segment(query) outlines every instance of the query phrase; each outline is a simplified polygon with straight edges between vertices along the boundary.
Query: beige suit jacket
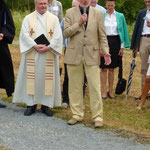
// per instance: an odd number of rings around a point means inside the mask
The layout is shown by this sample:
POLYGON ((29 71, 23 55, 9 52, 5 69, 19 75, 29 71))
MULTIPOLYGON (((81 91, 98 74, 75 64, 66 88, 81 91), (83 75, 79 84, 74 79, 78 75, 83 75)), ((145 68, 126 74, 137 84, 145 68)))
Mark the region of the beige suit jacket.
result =
POLYGON ((78 24, 79 18, 80 20, 81 15, 79 7, 75 7, 68 10, 67 9, 64 26, 64 32, 63 30, 64 37, 69 38, 70 38, 70 41, 69 42, 66 50, 64 62, 67 64, 77 65, 80 64, 81 61, 83 57, 84 56, 86 64, 89 65, 99 65, 100 63, 100 47, 101 47, 104 54, 108 53, 109 51, 107 39, 105 31, 103 13, 99 10, 92 7, 89 8, 89 11, 87 28, 86 31, 84 25, 81 26, 81 28, 78 24))

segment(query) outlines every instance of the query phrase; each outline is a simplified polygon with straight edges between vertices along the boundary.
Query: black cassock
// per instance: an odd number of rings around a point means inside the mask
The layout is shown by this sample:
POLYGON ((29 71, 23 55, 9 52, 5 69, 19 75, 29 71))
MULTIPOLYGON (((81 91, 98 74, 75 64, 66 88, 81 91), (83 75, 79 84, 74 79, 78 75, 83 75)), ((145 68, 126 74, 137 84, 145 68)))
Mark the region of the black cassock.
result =
POLYGON ((11 44, 13 40, 15 33, 15 28, 13 20, 10 12, 6 4, 1 0, 0 1, 0 33, 4 34, 4 36, 2 40, 0 42, 0 88, 6 89, 7 96, 11 96, 14 91, 14 75, 12 61, 10 53, 8 46, 8 44, 11 44))

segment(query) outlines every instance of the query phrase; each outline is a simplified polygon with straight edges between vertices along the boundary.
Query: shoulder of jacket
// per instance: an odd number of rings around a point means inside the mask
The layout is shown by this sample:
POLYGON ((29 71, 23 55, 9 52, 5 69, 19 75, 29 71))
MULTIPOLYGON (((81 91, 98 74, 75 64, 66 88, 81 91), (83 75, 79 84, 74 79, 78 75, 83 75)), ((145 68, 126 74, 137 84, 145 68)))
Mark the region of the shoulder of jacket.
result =
POLYGON ((124 16, 124 14, 117 11, 116 10, 116 14, 122 16, 124 16))
POLYGON ((90 9, 98 15, 101 15, 99 16, 103 15, 103 11, 98 9, 91 6, 90 9))
POLYGON ((66 13, 71 13, 77 10, 77 7, 73 7, 68 9, 67 8, 66 13))
POLYGON ((138 14, 145 12, 146 12, 147 9, 143 9, 139 11, 138 14))

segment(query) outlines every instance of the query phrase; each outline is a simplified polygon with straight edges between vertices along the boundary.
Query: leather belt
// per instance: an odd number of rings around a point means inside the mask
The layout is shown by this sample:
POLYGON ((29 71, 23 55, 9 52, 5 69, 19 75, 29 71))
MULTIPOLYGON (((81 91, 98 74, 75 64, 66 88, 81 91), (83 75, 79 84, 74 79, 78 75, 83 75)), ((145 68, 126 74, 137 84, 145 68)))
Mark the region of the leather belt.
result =
POLYGON ((107 35, 107 37, 119 37, 119 35, 107 35))
POLYGON ((144 37, 150 38, 150 34, 146 34, 144 35, 141 36, 144 37))

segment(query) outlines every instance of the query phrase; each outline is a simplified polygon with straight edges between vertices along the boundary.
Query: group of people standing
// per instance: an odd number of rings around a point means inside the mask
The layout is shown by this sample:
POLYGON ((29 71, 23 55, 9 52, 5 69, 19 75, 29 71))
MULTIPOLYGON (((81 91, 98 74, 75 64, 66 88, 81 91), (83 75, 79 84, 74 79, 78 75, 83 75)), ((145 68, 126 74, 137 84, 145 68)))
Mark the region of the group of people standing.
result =
MULTIPOLYGON (((0 1, 0 8, 5 8, 0 10, 1 25, 0 28, 0 43, 2 51, 0 51, 0 88, 5 88, 9 97, 14 92, 13 103, 23 103, 27 104, 27 108, 24 113, 25 116, 30 116, 36 111, 37 104, 41 104, 41 111, 48 116, 53 116, 51 109, 55 106, 61 106, 61 95, 59 61, 59 57, 62 53, 63 39, 64 35, 65 51, 64 61, 65 65, 65 77, 67 73, 67 76, 63 81, 68 83, 63 87, 66 92, 67 101, 65 101, 70 107, 72 114, 72 118, 68 121, 68 125, 73 125, 83 120, 84 115, 83 104, 83 85, 87 79, 90 97, 90 107, 94 124, 96 128, 103 126, 103 106, 102 99, 106 99, 108 97, 112 99, 114 98, 113 91, 114 69, 120 65, 120 59, 122 59, 124 47, 130 47, 130 43, 127 26, 124 15, 115 10, 116 0, 106 0, 106 9, 97 4, 99 0, 73 0, 72 5, 73 7, 67 10, 65 18, 63 19, 62 5, 59 1, 53 0, 35 0, 35 11, 25 17, 22 24, 19 40, 20 49, 22 56, 17 79, 15 89, 14 91, 14 78, 11 58, 10 55, 7 44, 12 42, 15 32, 14 24, 10 13, 5 3, 1 0, 0 1), (106 88, 108 77, 108 82, 109 90, 106 88), (61 23, 63 30, 63 37, 60 24, 61 23), (101 67, 101 81, 100 78, 100 69, 101 67), (102 85, 102 94, 100 89, 102 85)), ((131 47, 134 49, 134 54, 139 48, 140 50, 142 64, 145 64, 143 73, 143 77, 145 75, 148 67, 147 63, 149 52, 149 43, 150 31, 148 21, 143 19, 146 15, 149 19, 150 4, 150 0, 145 0, 145 2, 147 9, 139 13, 134 29, 131 47)), ((0 104, 1 108, 6 106, 0 104)))

